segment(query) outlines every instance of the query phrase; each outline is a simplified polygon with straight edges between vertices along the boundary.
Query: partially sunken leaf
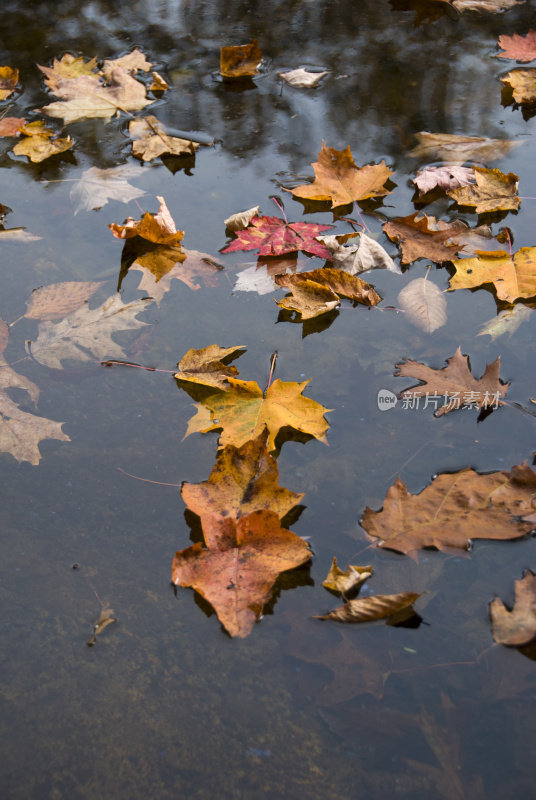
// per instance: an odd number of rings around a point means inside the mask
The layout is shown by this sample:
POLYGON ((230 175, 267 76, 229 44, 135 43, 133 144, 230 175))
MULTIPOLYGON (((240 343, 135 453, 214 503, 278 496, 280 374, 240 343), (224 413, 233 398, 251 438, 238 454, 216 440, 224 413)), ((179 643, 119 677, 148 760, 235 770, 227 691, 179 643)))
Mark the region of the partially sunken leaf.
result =
POLYGON ((360 586, 373 574, 372 566, 363 566, 349 565, 346 571, 341 570, 338 566, 336 557, 333 557, 333 561, 328 574, 322 584, 327 589, 344 595, 352 590, 356 590, 360 586))
POLYGON ((201 288, 200 277, 206 287, 213 287, 217 285, 217 275, 223 268, 210 255, 199 251, 188 249, 183 249, 179 246, 157 246, 137 257, 136 261, 130 266, 130 270, 140 270, 143 275, 138 288, 154 299, 159 304, 166 292, 170 290, 172 280, 177 279, 194 291, 201 288))
POLYGON ((257 216, 259 212, 259 206, 257 206, 244 211, 235 213, 223 221, 227 230, 234 232, 247 228, 253 218, 257 216))
POLYGON ((506 395, 509 385, 501 382, 499 377, 500 369, 500 357, 487 366, 483 376, 477 381, 470 372, 468 356, 463 356, 459 346, 454 355, 447 359, 447 367, 437 370, 415 361, 409 360, 396 364, 396 376, 416 378, 423 383, 404 391, 399 396, 404 399, 427 398, 434 397, 436 402, 444 403, 435 411, 434 416, 439 416, 464 406, 482 409, 498 406, 506 395))
POLYGON ((439 134, 427 132, 420 132, 415 134, 419 144, 407 155, 418 158, 424 158, 429 161, 440 160, 462 163, 468 161, 480 161, 485 162, 504 157, 518 142, 501 139, 491 139, 483 137, 466 136, 453 134, 439 134))
POLYGON ((330 258, 334 265, 352 275, 356 275, 370 269, 385 268, 396 273, 401 274, 400 268, 377 241, 363 233, 361 233, 357 244, 348 245, 344 243, 354 235, 324 236, 318 238, 332 253, 330 258))
POLYGON ((523 104, 533 104, 536 100, 536 69, 520 69, 509 72, 505 77, 501 78, 502 82, 510 85, 512 90, 514 100, 518 103, 523 104))
POLYGON ((18 69, 7 66, 2 66, 0 69, 0 101, 5 99, 11 95, 15 90, 19 77, 19 73, 18 69))
POLYGON ((382 300, 372 286, 359 278, 344 271, 331 268, 324 268, 301 273, 277 275, 274 279, 279 286, 291 290, 292 295, 277 302, 279 306, 300 312, 303 319, 309 319, 330 310, 336 306, 331 305, 334 301, 338 305, 340 297, 346 297, 356 302, 371 306, 375 305, 382 300))
POLYGON ((377 595, 351 600, 347 602, 342 606, 325 615, 314 617, 323 620, 332 620, 349 623, 369 622, 384 619, 412 606, 415 601, 421 596, 417 593, 404 592, 399 594, 387 595, 377 595))
POLYGON ((258 45, 257 39, 254 39, 252 43, 238 46, 228 46, 220 48, 220 73, 225 78, 239 78, 250 77, 258 74, 258 67, 262 59, 262 53, 258 45))
POLYGON ((227 359, 231 356, 235 357, 245 350, 245 346, 239 346, 223 348, 215 344, 198 350, 189 349, 178 364, 178 372, 173 375, 176 379, 221 389, 227 389, 227 379, 238 374, 237 368, 224 363, 222 359, 227 359))
POLYGON ((131 121, 129 125, 129 135, 133 140, 132 151, 134 155, 144 161, 150 161, 162 155, 194 155, 200 145, 192 141, 167 135, 164 125, 154 115, 143 118, 138 118, 131 121))
POLYGON ((402 253, 401 264, 408 264, 420 258, 427 258, 437 263, 451 260, 456 255, 459 248, 449 240, 458 229, 452 226, 439 231, 435 224, 436 220, 425 215, 418 217, 419 212, 415 212, 405 217, 392 220, 383 225, 383 229, 389 238, 400 245, 402 253))
POLYGON ((144 171, 142 167, 134 164, 125 164, 110 168, 91 167, 83 172, 79 180, 75 183, 70 192, 70 198, 76 205, 74 212, 75 216, 79 211, 98 209, 107 204, 110 199, 126 203, 131 201, 145 194, 145 190, 134 187, 126 179, 138 176, 144 171))
POLYGON ((53 320, 60 319, 84 305, 105 282, 104 281, 82 282, 65 282, 54 284, 35 290, 27 303, 26 318, 45 320, 53 320))
POLYGON ((293 70, 283 73, 279 72, 278 75, 289 84, 301 88, 313 88, 317 86, 322 78, 329 73, 327 71, 319 72, 311 72, 302 68, 293 70))
POLYGON ((500 58, 511 59, 523 62, 529 62, 536 59, 536 30, 530 30, 525 36, 514 33, 513 35, 500 35, 498 41, 498 46, 502 48, 502 52, 498 53, 495 57, 500 58))
POLYGON ((383 161, 378 165, 366 165, 360 168, 355 164, 349 146, 343 150, 339 150, 329 147, 323 141, 321 150, 318 156, 318 161, 313 163, 315 174, 315 179, 313 183, 299 186, 291 190, 293 196, 303 199, 319 201, 330 201, 332 208, 362 200, 384 196, 391 191, 383 185, 393 173, 383 161))
POLYGON ((26 122, 25 118, 9 117, 5 117, 0 120, 0 137, 14 136, 18 135, 20 127, 24 126, 26 122))
POLYGON ((182 499, 190 510, 199 516, 204 531, 209 529, 213 519, 233 518, 238 519, 255 511, 264 510, 275 512, 281 519, 302 500, 304 495, 295 493, 278 485, 278 474, 277 461, 269 454, 266 444, 266 431, 257 437, 247 441, 240 447, 229 445, 221 450, 208 480, 197 484, 183 482, 181 491, 182 499))
POLYGON ((156 196, 160 203, 159 211, 154 215, 147 211, 141 220, 135 220, 129 217, 124 224, 112 223, 108 225, 114 236, 120 239, 126 239, 138 236, 152 243, 163 245, 177 245, 183 238, 185 232, 176 229, 175 223, 171 215, 163 197, 156 196))
POLYGON ((536 639, 536 577, 531 570, 526 570, 524 577, 520 580, 515 581, 515 602, 512 611, 508 610, 499 598, 495 598, 490 605, 490 612, 494 639, 498 643, 509 646, 519 646, 527 644, 536 639))
POLYGON ((210 537, 205 531, 206 549, 199 543, 176 553, 172 567, 172 580, 176 585, 192 587, 212 605, 220 621, 231 636, 244 637, 250 633, 255 623, 260 618, 264 605, 270 600, 272 587, 280 573, 306 563, 312 555, 306 543, 292 532, 280 527, 279 516, 273 511, 259 510, 242 517, 237 521, 231 518, 224 519, 213 525, 210 537))
POLYGON ((276 217, 259 216, 253 218, 250 223, 245 229, 237 231, 237 238, 229 245, 222 250, 222 253, 258 249, 260 255, 270 256, 279 255, 300 250, 323 258, 329 258, 329 250, 320 242, 316 238, 319 234, 333 226, 306 222, 288 223, 284 220, 276 217))
POLYGON ((275 380, 266 390, 264 394, 256 382, 229 378, 230 388, 226 391, 212 395, 197 405, 197 413, 189 422, 185 437, 195 432, 208 432, 213 430, 222 429, 219 444, 220 448, 230 444, 239 447, 250 439, 256 438, 267 428, 269 433, 267 446, 270 452, 275 450, 275 438, 281 429, 287 427, 312 436, 327 444, 325 434, 329 426, 323 415, 330 410, 313 400, 301 395, 309 380, 300 383, 275 380))
POLYGON ((398 304, 412 324, 428 333, 432 332, 445 324, 447 319, 445 295, 436 284, 426 278, 418 278, 409 282, 400 292, 397 299, 398 304))
POLYGON ((493 341, 500 336, 508 333, 509 337, 516 331, 523 322, 527 321, 534 310, 525 305, 519 304, 511 308, 502 311, 495 317, 490 320, 482 326, 477 335, 489 335, 493 341))
POLYGON ((55 439, 61 441, 70 441, 70 437, 62 431, 62 424, 21 410, 8 396, 5 392, 0 391, 0 452, 10 453, 18 462, 26 461, 33 465, 38 465, 41 458, 39 443, 45 439, 55 439))
POLYGON ((504 251, 481 252, 477 257, 452 261, 457 273, 450 279, 450 289, 473 288, 487 284, 493 284, 498 298, 511 303, 520 298, 528 298, 536 296, 536 247, 522 248, 512 255, 504 251))
POLYGON ((474 173, 477 185, 469 185, 447 191, 448 195, 454 199, 461 206, 474 206, 476 213, 480 214, 500 210, 517 210, 521 202, 517 194, 519 177, 511 172, 506 175, 497 169, 489 169, 474 167, 474 173))
POLYGON ((55 134, 54 130, 46 127, 44 121, 37 121, 23 125, 20 129, 20 132, 26 135, 13 147, 13 152, 17 155, 26 155, 33 163, 38 163, 51 156, 64 152, 72 147, 74 143, 71 137, 53 138, 55 134))
POLYGON ((535 509, 533 498, 536 491, 536 475, 527 464, 512 467, 510 472, 503 471, 482 475, 468 468, 456 473, 439 475, 420 494, 412 495, 399 477, 388 490, 382 510, 376 512, 367 507, 361 523, 368 535, 379 540, 377 545, 406 554, 424 547, 434 547, 441 551, 456 548, 468 549, 472 539, 491 539, 504 540, 520 538, 528 533, 535 525, 519 518, 523 515, 530 515, 535 509))
POLYGON ((101 307, 90 309, 85 305, 70 314, 59 322, 45 321, 40 324, 37 341, 28 343, 32 355, 40 364, 61 370, 63 360, 71 359, 85 362, 100 361, 106 358, 123 359, 127 357, 121 346, 112 340, 112 334, 138 328, 147 324, 137 319, 136 315, 145 310, 146 301, 138 300, 128 304, 124 304, 119 294, 109 298, 101 307))
POLYGON ((418 171, 413 181, 417 186, 421 195, 429 192, 436 188, 439 188, 446 191, 468 185, 474 181, 474 172, 472 167, 464 167, 457 165, 445 165, 440 167, 430 166, 426 167, 418 171))

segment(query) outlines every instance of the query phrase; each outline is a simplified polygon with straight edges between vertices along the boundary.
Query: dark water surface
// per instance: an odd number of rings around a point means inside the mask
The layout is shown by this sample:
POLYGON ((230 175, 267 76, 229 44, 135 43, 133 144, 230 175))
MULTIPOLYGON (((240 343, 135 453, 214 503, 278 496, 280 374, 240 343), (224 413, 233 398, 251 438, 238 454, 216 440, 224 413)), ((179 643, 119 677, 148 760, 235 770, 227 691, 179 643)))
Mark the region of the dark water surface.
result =
MULTIPOLYGON (((151 326, 116 336, 131 359, 170 370, 190 347, 247 345, 238 364, 242 378, 266 385, 270 354, 278 349, 277 376, 285 381, 312 379, 305 393, 330 409, 328 442, 285 442, 278 461, 281 485, 307 494, 294 532, 311 538, 312 565, 283 576, 263 619, 246 639, 230 640, 206 604, 190 590, 170 587, 170 561, 191 539, 178 489, 133 480, 116 469, 170 484, 206 480, 216 457, 216 434, 183 437, 193 403, 168 374, 73 363, 65 371, 49 370, 28 359, 14 367, 40 387, 39 415, 63 422, 71 442, 43 441, 39 467, 1 455, 2 502, 2 798, 29 800, 213 798, 487 798, 534 797, 536 653, 493 645, 487 604, 496 595, 509 602, 525 567, 536 569, 533 540, 476 543, 468 555, 422 551, 417 561, 369 546, 359 521, 366 506, 380 508, 387 489, 399 474, 413 493, 425 488, 433 474, 471 466, 485 473, 533 460, 535 419, 504 406, 479 423, 471 410, 436 419, 427 411, 377 410, 377 391, 404 389, 411 382, 393 376, 394 363, 407 356, 439 368, 460 344, 477 378, 500 353, 503 379, 512 381, 508 397, 525 405, 535 396, 534 314, 510 338, 475 335, 498 311, 490 290, 447 294, 448 324, 428 336, 397 313, 349 306, 312 327, 279 319, 272 294, 233 292, 237 271, 256 261, 253 253, 220 256, 225 268, 214 285, 193 291, 179 281, 140 317, 151 326), (340 563, 374 564, 375 575, 360 594, 426 590, 419 627, 345 626, 311 619, 339 604, 321 585, 335 554, 340 563), (109 606, 117 619, 87 648, 94 621, 109 606)), ((535 28, 531 1, 502 14, 455 14, 442 4, 406 0, 217 2, 7 2, 3 3, 0 63, 20 68, 22 93, 9 101, 8 115, 24 116, 50 101, 35 63, 47 65, 65 53, 113 59, 139 46, 169 82, 172 89, 147 109, 171 129, 217 140, 197 153, 194 168, 173 173, 157 158, 133 183, 148 192, 139 202, 154 213, 163 195, 189 247, 217 256, 226 241, 223 220, 232 213, 259 204, 264 215, 278 214, 269 195, 283 196, 288 219, 332 223, 329 212, 308 213, 279 186, 298 175, 308 177, 322 142, 339 149, 350 145, 357 165, 387 159, 397 185, 379 210, 387 218, 413 213, 411 176, 421 164, 406 155, 420 130, 514 139, 524 144, 491 165, 520 176, 520 196, 535 196, 534 117, 502 102, 500 76, 516 65, 493 58, 497 35, 535 28), (249 42, 257 36, 265 58, 264 73, 242 92, 222 84, 217 75, 220 45, 249 42), (301 66, 331 71, 316 90, 283 87, 276 72, 301 66)), ((14 140, 2 140, 2 202, 12 208, 6 227, 26 226, 40 241, 2 243, 0 316, 10 323, 22 314, 32 289, 55 282, 107 278, 92 306, 116 291, 122 247, 106 226, 140 210, 112 201, 100 211, 74 213, 69 190, 85 169, 133 162, 124 114, 107 124, 91 119, 67 127, 77 141, 73 152, 35 166, 9 152, 14 140)), ((535 245, 535 200, 526 199, 517 213, 493 216, 494 231, 506 223, 513 233, 515 249, 535 245)), ((421 258, 402 277, 379 269, 364 276, 391 306, 407 280, 424 275, 428 262, 421 258)), ((37 322, 25 319, 12 328, 6 359, 11 364, 24 356, 24 341, 37 338, 37 322)), ((478 220, 444 199, 425 209, 444 219, 478 220)), ((121 284, 124 301, 140 298, 139 273, 131 273, 121 284)), ((365 216, 372 234, 396 257, 377 216, 365 216)), ((444 290, 449 271, 433 266, 429 278, 444 290)), ((28 412, 34 411, 24 393, 10 395, 28 412)))

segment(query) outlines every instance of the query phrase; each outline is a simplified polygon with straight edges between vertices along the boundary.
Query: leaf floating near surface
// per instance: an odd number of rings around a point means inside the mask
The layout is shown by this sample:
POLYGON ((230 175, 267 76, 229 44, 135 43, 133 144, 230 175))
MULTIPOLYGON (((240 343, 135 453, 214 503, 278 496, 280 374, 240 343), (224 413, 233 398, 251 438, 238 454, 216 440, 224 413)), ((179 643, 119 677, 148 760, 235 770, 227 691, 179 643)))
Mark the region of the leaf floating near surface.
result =
POLYGON ((303 320, 310 319, 332 310, 340 304, 340 298, 345 297, 355 302, 370 306, 374 306, 382 300, 372 286, 359 278, 344 271, 325 267, 321 269, 300 273, 279 275, 275 276, 275 280, 278 285, 291 291, 292 295, 276 302, 280 307, 300 313, 303 320))
POLYGON ((349 565, 346 571, 341 570, 338 566, 336 557, 333 557, 333 561, 327 576, 322 585, 327 589, 344 595, 357 589, 371 577, 373 571, 371 565, 363 566, 349 565))
POLYGON ((117 622, 117 620, 114 616, 114 611, 110 608, 106 608, 102 610, 99 618, 95 624, 93 634, 87 642, 87 646, 93 646, 96 642, 96 637, 102 633, 110 624, 117 622))
POLYGON ((447 319, 445 295, 436 284, 426 278, 418 278, 409 282, 400 292, 397 299, 398 304, 412 324, 428 333, 431 333, 444 325, 447 319))
POLYGON ((397 273, 401 274, 400 268, 377 241, 363 233, 358 234, 351 234, 317 237, 330 251, 333 264, 352 275, 356 275, 368 270, 384 268, 397 273), (358 243, 349 245, 345 242, 356 237, 359 236, 358 243))
POLYGON ((34 290, 27 304, 27 308, 24 316, 31 319, 46 320, 53 320, 60 319, 84 305, 105 283, 104 281, 94 281, 86 282, 74 281, 54 284, 34 290))
POLYGON ((129 217, 124 224, 112 223, 108 225, 114 236, 120 239, 129 239, 137 236, 155 244, 166 245, 179 245, 184 235, 183 231, 177 230, 176 226, 163 197, 157 196, 160 206, 156 214, 146 212, 141 220, 135 220, 129 217))
POLYGON ((148 162, 163 155, 194 155, 200 144, 193 141, 168 135, 164 126, 154 115, 143 118, 138 118, 131 121, 129 125, 129 134, 133 142, 132 149, 133 155, 142 160, 148 162))
POLYGON ((460 206, 475 206, 475 212, 479 214, 502 210, 518 210, 521 201, 517 194, 519 177, 511 172, 506 175, 497 169, 489 169, 474 167, 474 174, 477 185, 469 185, 447 191, 448 196, 454 199, 460 206))
POLYGON ((16 136, 20 133, 20 128, 26 124, 26 118, 8 117, 0 118, 0 137, 16 136))
POLYGON ((536 69, 519 69, 510 72, 504 77, 500 79, 504 83, 510 85, 513 95, 514 100, 518 103, 523 104, 531 104, 536 102, 536 69))
POLYGON ((15 90, 19 77, 19 73, 18 69, 7 66, 2 66, 0 69, 0 101, 7 99, 15 90))
POLYGON ((426 258, 438 263, 451 260, 462 247, 450 240, 459 230, 457 226, 453 224, 440 228, 434 217, 418 216, 419 212, 415 212, 410 215, 393 219, 383 225, 383 230, 390 239, 400 245, 402 253, 401 264, 408 264, 420 258, 426 258))
POLYGON ((531 643, 536 637, 536 575, 530 570, 526 570, 524 577, 520 580, 515 581, 515 602, 512 611, 508 610, 499 598, 495 598, 490 605, 490 613, 494 640, 500 644, 511 646, 520 646, 531 643))
POLYGON ((190 290, 195 291, 200 289, 201 285, 198 280, 200 277, 206 287, 215 287, 218 283, 218 276, 224 267, 209 254, 194 250, 173 246, 158 245, 153 249, 138 256, 128 269, 140 271, 143 275, 137 289, 144 292, 159 304, 163 298, 166 292, 170 290, 172 280, 177 279, 186 285, 190 290))
POLYGON ((234 232, 247 228, 254 217, 258 216, 259 212, 259 206, 255 206, 245 211, 235 213, 223 221, 227 230, 234 232))
POLYGON ((410 608, 420 596, 420 593, 404 592, 399 594, 387 595, 375 595, 364 598, 358 598, 348 601, 342 606, 324 615, 313 618, 324 620, 334 620, 340 622, 351 623, 370 622, 388 618, 405 609, 410 608))
POLYGON ((227 79, 252 77, 258 74, 258 68, 262 60, 262 53, 258 45, 257 39, 254 39, 252 43, 236 46, 226 46, 220 48, 220 72, 223 77, 227 79))
POLYGON ((495 54, 496 58, 512 59, 523 62, 529 62, 536 59, 536 30, 529 30, 525 36, 514 33, 513 35, 500 35, 498 41, 498 46, 502 48, 502 52, 495 54))
POLYGON ((324 76, 328 74, 328 71, 318 72, 312 72, 302 68, 293 70, 282 73, 278 72, 279 77, 290 85, 301 88, 315 88, 324 76))
POLYGON ((13 152, 17 155, 25 155, 29 158, 31 162, 38 163, 52 156, 66 151, 73 147, 74 141, 71 137, 55 138, 55 133, 53 129, 47 128, 43 121, 35 121, 22 126, 18 129, 24 136, 13 148, 13 152))
POLYGON ((457 273, 450 279, 449 288, 455 290, 465 288, 475 288, 488 284, 493 284, 496 295, 501 300, 512 303, 519 299, 527 299, 536 296, 536 247, 526 247, 521 249, 512 255, 502 250, 487 252, 480 252, 477 257, 457 260, 452 261, 457 273))
POLYGON ((215 344, 198 350, 189 349, 178 364, 178 372, 173 375, 176 379, 212 387, 224 390, 227 388, 227 379, 238 374, 237 368, 224 363, 223 359, 227 359, 231 356, 241 355, 246 348, 242 346, 223 348, 215 344))
POLYGON ((271 256, 300 251, 323 258, 330 258, 330 252, 316 237, 325 230, 330 230, 332 226, 305 222, 289 223, 282 219, 276 217, 258 216, 252 218, 248 226, 242 230, 236 231, 236 239, 221 251, 223 253, 258 249, 260 255, 271 256))
POLYGON ((418 171, 413 181, 417 186, 421 195, 425 194, 437 188, 447 191, 469 185, 474 182, 474 172, 473 167, 465 167, 457 165, 445 165, 440 167, 430 166, 426 167, 418 171))
POLYGON ((483 325, 477 334, 478 336, 489 335, 493 341, 500 336, 508 333, 509 337, 516 331, 523 322, 527 321, 534 310, 525 305, 517 304, 512 308, 503 310, 496 316, 483 325))

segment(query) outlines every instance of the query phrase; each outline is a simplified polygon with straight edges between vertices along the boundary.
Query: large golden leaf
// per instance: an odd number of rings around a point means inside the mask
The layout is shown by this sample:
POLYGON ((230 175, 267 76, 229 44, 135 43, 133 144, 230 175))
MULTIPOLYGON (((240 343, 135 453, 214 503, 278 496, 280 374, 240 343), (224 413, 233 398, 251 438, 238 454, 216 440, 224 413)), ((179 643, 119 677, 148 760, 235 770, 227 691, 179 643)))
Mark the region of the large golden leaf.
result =
POLYGON ((44 122, 40 120, 22 125, 19 130, 24 136, 13 148, 13 152, 17 155, 26 155, 33 163, 38 163, 51 156, 64 152, 73 146, 74 140, 69 136, 61 138, 54 138, 55 134, 54 130, 47 128, 44 122))
POLYGON ((501 78, 502 83, 510 85, 513 95, 514 100, 518 103, 523 104, 533 104, 536 100, 536 69, 520 69, 509 72, 505 77, 501 78))
POLYGON ((480 252, 478 256, 473 258, 454 260, 453 264, 456 269, 456 273, 450 280, 450 289, 473 288, 487 284, 493 284, 498 299, 512 303, 521 298, 527 299, 536 296, 536 247, 526 247, 521 249, 512 255, 502 250, 487 252, 480 252))
POLYGON ((185 437, 195 432, 208 432, 213 430, 222 429, 219 443, 220 447, 231 444, 239 447, 250 439, 255 439, 263 430, 268 429, 268 449, 272 452, 275 448, 275 438, 282 428, 288 427, 326 442, 325 434, 329 426, 323 415, 330 410, 311 399, 301 395, 309 380, 301 383, 276 380, 269 386, 264 394, 256 382, 239 380, 232 377, 228 379, 230 386, 229 390, 212 395, 197 405, 197 413, 189 422, 185 437))
POLYGON ((518 181, 518 176, 511 172, 506 175, 497 169, 489 169, 474 167, 474 172, 476 183, 446 191, 448 195, 453 198, 461 206, 474 206, 476 213, 480 214, 500 210, 517 210, 521 201, 517 195, 518 181))

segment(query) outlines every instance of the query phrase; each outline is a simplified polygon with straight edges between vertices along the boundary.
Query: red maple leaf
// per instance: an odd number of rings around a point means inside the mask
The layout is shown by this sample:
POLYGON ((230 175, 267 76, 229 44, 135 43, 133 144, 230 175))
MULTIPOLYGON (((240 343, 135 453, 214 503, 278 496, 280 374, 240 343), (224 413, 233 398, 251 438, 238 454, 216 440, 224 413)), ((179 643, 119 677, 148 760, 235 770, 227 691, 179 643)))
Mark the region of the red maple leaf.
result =
POLYGON ((259 254, 264 256, 271 255, 275 256, 300 250, 322 258, 331 258, 331 254, 327 247, 314 238, 334 226, 302 222, 290 223, 278 217, 256 216, 250 222, 248 227, 236 233, 237 238, 220 252, 226 252, 259 249, 259 254))

